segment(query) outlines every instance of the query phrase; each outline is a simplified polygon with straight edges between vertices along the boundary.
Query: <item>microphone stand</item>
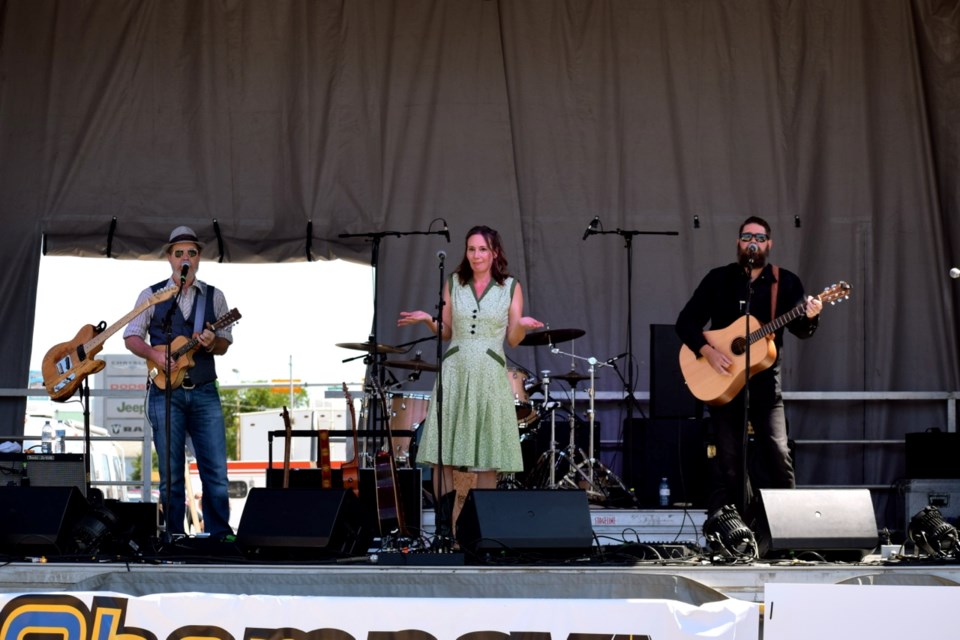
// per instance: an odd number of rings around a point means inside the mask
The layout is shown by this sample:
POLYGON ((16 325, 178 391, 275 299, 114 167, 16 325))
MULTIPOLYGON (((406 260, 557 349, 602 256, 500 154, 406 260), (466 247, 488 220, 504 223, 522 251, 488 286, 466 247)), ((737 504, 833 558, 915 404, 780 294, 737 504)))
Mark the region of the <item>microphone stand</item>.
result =
POLYGON ((627 399, 627 412, 626 423, 632 428, 634 406, 642 417, 643 411, 634 394, 635 381, 634 377, 633 326, 633 304, 632 300, 633 280, 633 237, 639 235, 655 235, 678 236, 678 231, 645 231, 617 229, 610 231, 588 228, 584 238, 595 234, 600 235, 613 234, 623 236, 627 257, 627 315, 626 319, 627 333, 627 353, 629 365, 626 386, 624 392, 627 399))
POLYGON ((184 281, 181 281, 178 291, 162 320, 162 330, 165 337, 164 358, 167 381, 164 390, 164 421, 165 447, 163 464, 166 481, 164 489, 164 540, 168 543, 172 542, 171 523, 172 507, 172 487, 171 464, 172 449, 171 444, 172 431, 171 418, 172 394, 173 390, 170 377, 172 362, 171 344, 173 339, 172 332, 172 318, 179 304, 183 289, 184 281))
POLYGON ((753 293, 752 279, 753 258, 751 258, 747 273, 747 289, 745 309, 745 341, 744 402, 742 426, 741 465, 742 480, 741 485, 741 517, 747 519, 748 495, 748 461, 747 463, 750 398, 751 360, 752 345, 750 339, 751 332, 750 327, 752 292, 753 293))
POLYGON ((437 494, 434 498, 435 502, 436 529, 441 547, 445 549, 452 545, 442 536, 441 532, 453 532, 452 507, 448 510, 445 506, 444 497, 449 489, 445 485, 445 470, 443 460, 443 367, 442 363, 443 339, 443 312, 445 303, 443 295, 445 280, 445 253, 439 252, 439 279, 436 348, 437 373, 436 386, 437 441, 438 445, 436 471, 439 476, 436 480, 437 494))
MULTIPOLYGON (((382 389, 385 377, 383 363, 379 349, 378 335, 379 313, 379 255, 381 242, 383 238, 392 236, 398 238, 415 235, 444 235, 449 243, 449 233, 446 229, 441 231, 409 231, 405 232, 391 231, 356 233, 344 233, 337 236, 342 239, 363 238, 372 241, 371 264, 374 276, 373 295, 373 314, 371 330, 369 341, 372 347, 371 357, 372 369, 372 377, 375 381, 375 388, 382 389)), ((387 421, 388 413, 385 406, 383 410, 384 416, 380 417, 378 403, 374 401, 369 403, 370 410, 367 415, 368 428, 373 432, 377 429, 379 423, 387 421)), ((392 449, 389 454, 393 457, 392 449)))

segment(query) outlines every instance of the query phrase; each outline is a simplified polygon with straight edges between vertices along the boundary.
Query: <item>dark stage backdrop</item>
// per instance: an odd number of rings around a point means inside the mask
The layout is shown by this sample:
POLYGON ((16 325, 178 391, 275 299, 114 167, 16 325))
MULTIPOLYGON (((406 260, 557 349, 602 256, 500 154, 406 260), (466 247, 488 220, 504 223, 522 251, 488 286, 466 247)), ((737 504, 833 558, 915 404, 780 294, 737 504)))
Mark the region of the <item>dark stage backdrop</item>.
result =
MULTIPOLYGON (((584 328, 576 353, 605 359, 628 349, 628 285, 632 276, 632 342, 637 388, 648 389, 649 324, 671 323, 707 268, 733 259, 736 225, 751 213, 774 223, 774 260, 801 275, 811 292, 842 278, 854 285, 852 300, 825 313, 818 335, 803 344, 788 336, 785 389, 829 391, 955 390, 958 382, 956 284, 946 276, 960 248, 957 184, 960 116, 960 11, 956 0, 279 0, 272 2, 236 0, 0 0, 0 289, 5 365, 0 371, 0 389, 26 386, 40 253, 120 260, 151 259, 173 225, 194 225, 225 263, 341 259, 370 262, 370 242, 337 239, 340 233, 424 231, 440 216, 454 237, 385 235, 380 246, 379 338, 394 344, 426 334, 393 327, 399 309, 432 308, 436 290, 436 250, 445 249, 456 264, 468 226, 484 222, 502 231, 511 269, 525 285, 528 312, 557 328, 584 328), (632 270, 623 234, 581 235, 596 215, 603 231, 678 232, 677 236, 632 235, 632 270)), ((907 431, 945 423, 943 405, 840 402, 791 404, 787 412, 796 438, 897 438, 907 431)), ((902 454, 875 447, 829 448, 802 459, 800 482, 885 483, 902 474, 902 454)), ((569 361, 542 347, 512 350, 515 362, 534 371, 569 369, 569 361)), ((19 424, 24 401, 1 397, 2 424, 19 424)), ((603 417, 607 439, 617 438, 621 415, 603 417)), ((620 391, 618 379, 604 370, 598 389, 620 391)))

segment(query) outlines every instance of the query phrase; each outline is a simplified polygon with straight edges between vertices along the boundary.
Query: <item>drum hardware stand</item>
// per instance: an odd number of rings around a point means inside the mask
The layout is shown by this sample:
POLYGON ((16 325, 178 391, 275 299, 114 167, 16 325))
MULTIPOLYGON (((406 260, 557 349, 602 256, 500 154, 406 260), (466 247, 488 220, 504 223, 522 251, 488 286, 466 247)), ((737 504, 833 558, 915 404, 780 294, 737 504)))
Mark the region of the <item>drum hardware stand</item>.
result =
MULTIPOLYGON (((595 419, 595 379, 596 367, 612 366, 611 363, 598 361, 595 357, 585 358, 562 352, 557 347, 552 347, 550 352, 569 356, 574 359, 579 359, 588 363, 590 378, 588 419, 589 417, 588 444, 588 453, 586 454, 576 445, 575 436, 576 419, 575 404, 577 383, 572 384, 573 393, 571 398, 570 437, 568 448, 559 452, 560 459, 567 459, 568 471, 558 484, 553 482, 555 465, 551 463, 551 488, 561 488, 562 484, 570 488, 585 489, 589 497, 605 501, 610 497, 608 489, 610 485, 615 485, 628 494, 630 493, 620 479, 596 458, 594 447, 595 419), (581 461, 577 462, 578 454, 581 461)), ((555 460, 551 455, 551 461, 555 460)))

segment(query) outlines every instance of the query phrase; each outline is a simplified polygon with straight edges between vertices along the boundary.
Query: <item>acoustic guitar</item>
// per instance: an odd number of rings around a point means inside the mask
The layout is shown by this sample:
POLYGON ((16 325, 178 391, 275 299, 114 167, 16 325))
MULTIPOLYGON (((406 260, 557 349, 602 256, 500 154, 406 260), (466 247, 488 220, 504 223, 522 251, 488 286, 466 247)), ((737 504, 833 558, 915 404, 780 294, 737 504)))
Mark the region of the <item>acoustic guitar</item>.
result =
MULTIPOLYGON (((375 494, 380 532, 382 537, 396 531, 401 536, 408 536, 399 488, 396 479, 396 468, 391 430, 386 429, 387 446, 376 453, 374 459, 376 490, 375 494)), ((374 378, 373 382, 376 398, 382 408, 382 415, 387 416, 386 397, 378 381, 374 378)))
MULTIPOLYGON (((801 303, 786 313, 765 324, 759 326, 747 335, 748 316, 743 316, 723 329, 705 331, 708 342, 733 360, 728 375, 717 374, 706 358, 698 357, 686 344, 681 347, 679 355, 680 368, 687 385, 693 395, 707 404, 717 406, 727 404, 738 394, 745 384, 746 354, 749 347, 751 376, 769 368, 776 360, 777 352, 773 337, 776 331, 805 313, 805 303, 801 303)), ((835 303, 849 298, 851 287, 847 282, 841 281, 823 290, 817 297, 824 303, 835 303)), ((751 327, 758 324, 756 319, 750 316, 751 327)))
POLYGON ((53 401, 62 402, 68 400, 87 376, 100 371, 105 367, 105 362, 92 357, 102 350, 104 342, 118 330, 148 308, 171 298, 179 288, 173 286, 156 292, 140 305, 109 327, 102 322, 95 326, 89 324, 82 327, 73 340, 55 345, 44 356, 41 367, 44 386, 53 401))
POLYGON ((353 437, 353 455, 350 461, 342 463, 341 467, 343 488, 352 490, 359 498, 359 448, 357 432, 357 422, 352 397, 348 390, 345 381, 342 385, 344 394, 351 418, 351 426, 353 437))
MULTIPOLYGON (((171 350, 170 357, 171 362, 180 365, 172 379, 168 378, 163 368, 151 360, 147 360, 149 377, 159 389, 166 389, 168 382, 173 389, 179 388, 188 370, 196 364, 192 356, 199 347, 199 339, 180 336, 174 338, 170 345, 171 350)), ((235 307, 209 325, 209 329, 215 332, 234 324, 242 317, 235 307)))
POLYGON ((282 489, 288 489, 290 480, 290 465, 292 438, 292 425, 286 405, 283 406, 282 414, 285 430, 283 466, 283 476, 282 489))

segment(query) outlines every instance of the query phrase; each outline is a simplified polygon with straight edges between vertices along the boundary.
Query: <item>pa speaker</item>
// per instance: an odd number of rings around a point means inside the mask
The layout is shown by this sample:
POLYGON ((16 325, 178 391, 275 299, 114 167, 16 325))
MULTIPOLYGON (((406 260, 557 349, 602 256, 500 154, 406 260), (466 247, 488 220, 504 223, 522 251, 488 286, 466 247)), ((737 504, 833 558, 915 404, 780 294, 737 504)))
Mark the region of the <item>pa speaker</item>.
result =
POLYGON ((456 537, 462 549, 475 554, 483 551, 504 552, 534 552, 565 555, 587 552, 592 548, 593 534, 586 491, 472 489, 468 494, 456 524, 456 537))
POLYGON ((247 555, 265 558, 289 559, 319 557, 332 557, 352 554, 361 540, 361 517, 359 500, 352 491, 340 489, 277 489, 253 488, 248 495, 237 532, 237 542, 247 555))
POLYGON ((783 557, 804 552, 814 552, 826 559, 859 561, 876 547, 879 541, 877 522, 871 497, 868 489, 760 489, 761 510, 757 533, 760 557, 768 558, 783 557))
POLYGON ((679 364, 679 354, 682 343, 673 325, 651 324, 650 344, 651 348, 650 367, 650 417, 655 418, 701 418, 704 406, 691 393, 685 383, 679 364))
POLYGON ((0 551, 8 555, 25 556, 54 556, 75 553, 77 546, 72 529, 88 511, 89 505, 77 487, 0 487, 0 551))

